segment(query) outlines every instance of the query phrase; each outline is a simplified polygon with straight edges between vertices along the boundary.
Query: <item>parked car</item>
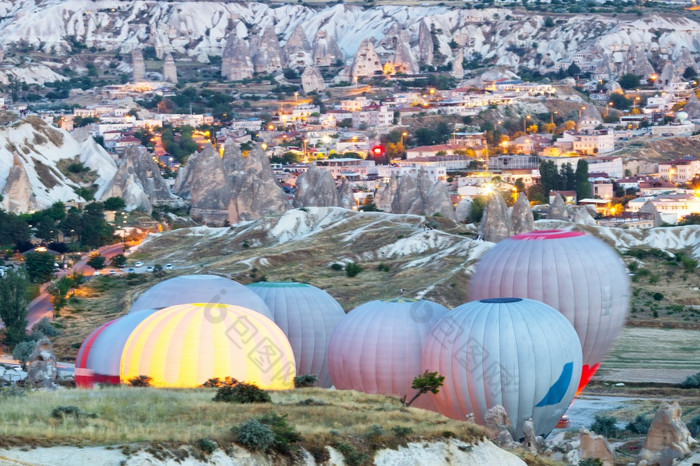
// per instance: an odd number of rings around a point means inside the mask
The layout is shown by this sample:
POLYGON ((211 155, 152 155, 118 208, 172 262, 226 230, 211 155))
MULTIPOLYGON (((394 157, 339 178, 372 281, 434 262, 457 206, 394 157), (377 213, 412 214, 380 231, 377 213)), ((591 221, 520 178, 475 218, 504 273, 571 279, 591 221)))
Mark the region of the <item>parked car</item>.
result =
POLYGON ((94 276, 99 276, 101 275, 99 271, 95 271, 94 274, 94 276))
POLYGON ((110 270, 109 274, 112 275, 116 275, 116 271, 114 270, 110 270))
POLYGON ((173 270, 173 268, 172 264, 166 264, 165 266, 165 270, 173 270))
POLYGON ((132 267, 130 268, 128 268, 128 273, 135 273, 135 269, 132 267))
POLYGON ((146 271, 150 273, 151 272, 153 272, 153 268, 154 270, 153 266, 148 266, 146 270, 146 271))
POLYGON ((135 263, 135 267, 141 267, 145 264, 141 261, 139 261, 135 263))

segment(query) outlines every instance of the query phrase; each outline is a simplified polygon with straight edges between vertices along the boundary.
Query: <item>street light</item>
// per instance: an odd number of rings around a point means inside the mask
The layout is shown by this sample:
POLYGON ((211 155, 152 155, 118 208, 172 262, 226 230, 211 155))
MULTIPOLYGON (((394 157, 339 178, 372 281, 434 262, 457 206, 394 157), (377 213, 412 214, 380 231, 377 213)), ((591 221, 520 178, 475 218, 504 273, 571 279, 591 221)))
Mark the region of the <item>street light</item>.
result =
POLYGON ((404 130, 401 134, 401 138, 400 140, 402 147, 404 144, 404 138, 408 136, 408 133, 405 131, 404 130))
POLYGON ((554 124, 553 118, 555 114, 558 114, 558 111, 553 111, 555 112, 550 113, 550 124, 554 124))
POLYGON ((607 106, 606 107, 606 113, 605 117, 608 118, 609 112, 609 111, 613 106, 614 105, 613 102, 609 102, 607 106))
POLYGON ((523 123, 523 132, 527 133, 526 129, 526 126, 527 120, 531 118, 531 117, 532 116, 528 115, 524 118, 523 123))

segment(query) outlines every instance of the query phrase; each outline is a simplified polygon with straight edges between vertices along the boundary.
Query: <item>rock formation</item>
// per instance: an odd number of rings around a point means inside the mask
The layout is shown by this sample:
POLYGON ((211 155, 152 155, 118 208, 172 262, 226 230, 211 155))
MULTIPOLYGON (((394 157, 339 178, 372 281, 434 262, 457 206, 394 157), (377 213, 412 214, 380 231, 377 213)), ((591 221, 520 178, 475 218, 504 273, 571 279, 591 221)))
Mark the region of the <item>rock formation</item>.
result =
POLYGON ((234 81, 238 81, 251 78, 254 73, 254 68, 247 43, 236 35, 234 30, 229 35, 222 54, 221 69, 222 77, 227 80, 234 81))
POLYGON ((451 76, 459 80, 464 79, 464 70, 463 66, 464 54, 462 49, 460 49, 455 56, 452 62, 451 76))
POLYGON ((529 202, 525 193, 520 193, 518 199, 513 207, 511 215, 512 234, 515 235, 530 232, 534 230, 534 216, 529 202))
POLYGON ((419 34, 418 43, 420 64, 425 65, 429 65, 433 63, 433 59, 434 47, 431 33, 426 21, 421 21, 419 28, 419 34))
POLYGON ((687 47, 682 46, 680 55, 674 62, 679 75, 682 75, 688 67, 693 68, 698 74, 700 71, 698 65, 687 47))
POLYGON ((379 187, 374 195, 374 202, 377 209, 386 212, 392 212, 392 204, 398 190, 399 182, 397 176, 391 176, 390 182, 379 187))
POLYGON ((653 214, 653 226, 656 227, 661 225, 664 223, 662 218, 659 212, 654 204, 651 200, 647 200, 640 209, 639 213, 653 214))
POLYGON ((251 43, 250 49, 253 53, 252 62, 256 73, 264 73, 268 74, 273 73, 282 69, 282 51, 280 47, 278 39, 273 26, 270 25, 264 29, 262 35, 254 37, 251 43))
POLYGON ((353 62, 351 70, 351 75, 353 79, 357 78, 374 76, 377 74, 382 74, 383 68, 373 44, 370 39, 364 39, 361 43, 358 49, 353 62))
POLYGON ((397 40, 394 57, 384 67, 385 72, 392 74, 402 73, 405 74, 414 74, 419 73, 420 69, 417 61, 411 50, 407 39, 402 33, 397 40))
POLYGON ((338 61, 343 62, 344 56, 337 43, 333 35, 323 30, 319 30, 316 35, 313 42, 313 50, 312 52, 313 60, 316 66, 325 67, 335 65, 338 61))
POLYGON ((173 199, 168 186, 162 177, 158 166, 144 147, 138 146, 132 146, 127 149, 116 173, 103 192, 101 199, 106 199, 112 197, 122 197, 127 205, 127 210, 141 209, 148 213, 152 211, 152 206, 171 201, 173 199))
POLYGON ((447 218, 454 220, 456 219, 454 207, 452 203, 451 198, 447 189, 447 185, 442 182, 438 181, 433 183, 424 199, 424 210, 426 215, 432 215, 439 214, 447 218))
POLYGON ((596 226, 597 222, 591 214, 591 213, 587 206, 571 206, 569 210, 571 211, 571 220, 573 223, 590 226, 596 226))
POLYGON ((134 48, 132 51, 133 81, 135 83, 141 82, 145 80, 145 64, 143 55, 141 49, 134 48))
POLYGON ((564 200, 560 194, 556 193, 553 200, 549 206, 547 218, 549 219, 558 220, 569 221, 566 205, 564 200))
POLYGON ((14 155, 13 160, 13 164, 9 171, 4 187, 0 193, 2 196, 2 206, 4 210, 11 212, 25 212, 35 210, 35 204, 33 200, 32 185, 24 166, 21 162, 18 155, 14 155))
POLYGON ((226 143, 222 158, 210 143, 200 152, 191 157, 189 163, 181 169, 176 180, 175 189, 181 196, 191 202, 190 214, 193 219, 209 225, 219 226, 247 220, 257 219, 270 214, 282 213, 287 207, 286 195, 276 181, 267 157, 259 146, 255 146, 247 157, 243 157, 238 144, 226 143))
POLYGON ((504 407, 500 405, 495 405, 487 410, 486 414, 484 417, 484 426, 487 431, 489 439, 498 445, 504 447, 510 447, 514 445, 513 439, 509 429, 511 422, 504 407))
POLYGON ((507 207, 504 199, 500 192, 495 191, 490 194, 483 212, 483 216, 479 226, 479 232, 481 236, 485 241, 496 242, 500 241, 511 236, 511 228, 508 216, 507 207))
POLYGON ((423 214, 423 202, 421 196, 417 178, 413 176, 407 175, 400 178, 397 190, 391 204, 391 212, 403 214, 413 214, 418 215, 423 214))
POLYGON ((678 402, 662 402, 650 426, 644 447, 640 454, 640 459, 650 465, 658 463, 662 466, 674 464, 674 460, 690 453, 692 445, 696 443, 685 424, 681 419, 682 411, 678 402))
MULTIPOLYGON (((455 220, 455 212, 446 185, 439 181, 433 182, 425 170, 421 169, 417 176, 406 175, 401 177, 396 185, 385 188, 385 192, 377 193, 375 200, 384 206, 389 202, 388 195, 393 192, 390 209, 392 213, 423 215, 431 216, 437 214, 455 220)), ((384 209, 377 204, 377 208, 384 209)))
POLYGON ((312 65, 307 67, 304 71, 301 76, 302 90, 307 94, 313 92, 320 92, 325 91, 326 87, 325 83, 321 74, 316 66, 312 65))
POLYGON ((27 366, 27 382, 37 388, 54 388, 54 383, 57 376, 57 371, 56 360, 52 346, 48 338, 44 337, 36 342, 33 352, 30 356, 27 366))
POLYGON ((467 196, 458 203, 455 212, 456 220, 461 223, 466 223, 469 218, 471 212, 472 204, 472 199, 467 196))
POLYGON ((619 75, 623 75, 629 73, 641 76, 645 79, 654 74, 654 70, 648 59, 643 45, 632 45, 629 50, 626 58, 622 63, 619 75))
POLYGON ((165 57, 163 69, 163 80, 170 83, 177 84, 178 80, 177 71, 176 67, 175 62, 171 53, 167 53, 165 57))
POLYGON ((614 466, 614 460, 613 449, 606 439, 601 435, 590 432, 583 426, 580 430, 580 459, 596 458, 600 460, 604 466, 614 466))
POLYGON ((292 33, 282 49, 284 59, 286 66, 290 68, 301 69, 310 65, 313 63, 311 46, 302 27, 301 22, 292 33))
POLYGON ((700 101, 695 93, 696 92, 692 92, 682 110, 688 114, 688 120, 695 121, 700 121, 700 101))
POLYGON ((600 112, 596 106, 591 104, 585 106, 585 108, 581 113, 581 117, 578 123, 578 129, 583 131, 588 130, 592 130, 594 129, 603 123, 603 118, 600 112))
POLYGON ((320 207, 339 206, 338 194, 333 177, 330 171, 320 168, 315 165, 311 165, 309 169, 298 177, 296 183, 296 192, 293 203, 294 208, 305 207, 320 207))
POLYGON ((0 64, 4 59, 4 49, 1 45, 0 48, 0 64))
POLYGON ((339 206, 348 209, 353 209, 356 204, 354 199, 352 187, 350 183, 344 176, 338 189, 338 196, 339 206))
POLYGON ((535 430, 534 423, 532 417, 530 417, 523 421, 522 428, 523 433, 524 437, 522 441, 523 448, 524 448, 536 454, 537 449, 536 447, 537 443, 535 430))

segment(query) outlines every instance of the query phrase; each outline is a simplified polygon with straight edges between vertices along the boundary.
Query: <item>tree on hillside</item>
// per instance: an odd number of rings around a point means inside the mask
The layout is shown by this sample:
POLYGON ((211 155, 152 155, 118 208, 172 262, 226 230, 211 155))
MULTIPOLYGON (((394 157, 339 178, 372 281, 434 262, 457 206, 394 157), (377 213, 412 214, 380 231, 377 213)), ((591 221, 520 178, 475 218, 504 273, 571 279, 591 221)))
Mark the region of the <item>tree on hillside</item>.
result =
POLYGON ((545 197, 547 197, 552 190, 563 190, 563 185, 559 171, 553 161, 545 161, 540 163, 540 167, 541 184, 544 190, 545 197))
POLYGON ((566 163, 561 166, 560 171, 560 181, 562 185, 562 189, 568 190, 572 190, 572 191, 576 189, 576 175, 570 163, 566 163))
POLYGON ((113 236, 113 229, 106 221, 104 217, 104 210, 102 204, 98 203, 87 204, 84 210, 82 218, 82 242, 86 245, 93 247, 98 247, 109 243, 113 236))
POLYGON ((589 174, 588 169, 588 162, 580 158, 577 164, 575 178, 576 176, 576 185, 577 199, 579 200, 591 197, 591 188, 590 183, 588 179, 589 174))
POLYGON ((24 340, 26 333, 28 306, 28 290, 29 284, 27 279, 22 272, 12 271, 6 273, 4 277, 0 280, 0 317, 5 325, 6 329, 5 334, 5 343, 10 346, 13 346, 24 340))
POLYGON ((125 209, 126 205, 125 201, 120 197, 110 197, 103 202, 104 208, 106 210, 115 211, 125 209))
POLYGON ((412 389, 417 390, 417 393, 407 402, 405 395, 402 399, 403 404, 408 407, 420 396, 429 392, 435 394, 439 393, 439 389, 443 386, 445 377, 436 372, 431 372, 427 370, 422 374, 415 377, 412 382, 412 389))
POLYGON ((46 252, 30 252, 25 257, 25 267, 30 280, 35 283, 45 283, 53 278, 54 270, 54 260, 52 255, 46 252))
POLYGON ((93 254, 87 262, 87 266, 88 265, 94 269, 97 270, 104 268, 106 260, 104 256, 102 256, 98 253, 94 254, 93 254))
POLYGON ((623 89, 631 89, 639 87, 641 81, 639 76, 631 73, 627 73, 620 78, 618 82, 623 89))
POLYGON ((697 72, 695 68, 691 66, 689 66, 684 70, 683 77, 684 79, 693 80, 698 76, 697 72))

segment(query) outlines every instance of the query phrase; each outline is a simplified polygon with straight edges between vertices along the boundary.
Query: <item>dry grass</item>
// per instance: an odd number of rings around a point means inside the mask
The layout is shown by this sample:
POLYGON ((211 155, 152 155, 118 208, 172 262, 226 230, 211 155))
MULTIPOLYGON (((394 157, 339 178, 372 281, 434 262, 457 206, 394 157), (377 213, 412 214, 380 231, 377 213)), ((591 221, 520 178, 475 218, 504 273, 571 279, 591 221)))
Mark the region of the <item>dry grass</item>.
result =
POLYGON ((39 178, 43 185, 50 189, 51 189, 60 183, 52 172, 49 166, 44 164, 36 158, 32 157, 32 162, 33 160, 35 170, 39 178))
POLYGON ((112 387, 93 390, 38 391, 29 393, 26 398, 0 398, 0 436, 2 445, 41 444, 109 445, 140 442, 166 442, 190 444, 201 438, 209 437, 224 445, 232 442, 231 427, 251 418, 273 411, 288 416, 289 423, 295 426, 311 449, 323 442, 329 444, 340 441, 354 445, 359 449, 376 448, 399 443, 390 429, 396 426, 410 427, 413 431, 405 440, 443 438, 450 435, 471 444, 485 437, 483 429, 473 424, 448 419, 436 413, 413 408, 404 409, 396 398, 355 392, 318 389, 304 389, 271 393, 274 404, 245 405, 212 402, 215 389, 175 390, 123 387, 112 387), (86 415, 79 418, 56 419, 51 417, 52 410, 59 406, 76 406, 86 415), (374 425, 380 426, 386 434, 368 443, 366 432, 374 425))
POLYGON ((69 166, 75 163, 79 163, 79 157, 75 156, 74 158, 61 159, 56 164, 59 171, 70 180, 76 183, 91 186, 99 177, 97 173, 93 170, 88 170, 76 173, 69 170, 69 166))

